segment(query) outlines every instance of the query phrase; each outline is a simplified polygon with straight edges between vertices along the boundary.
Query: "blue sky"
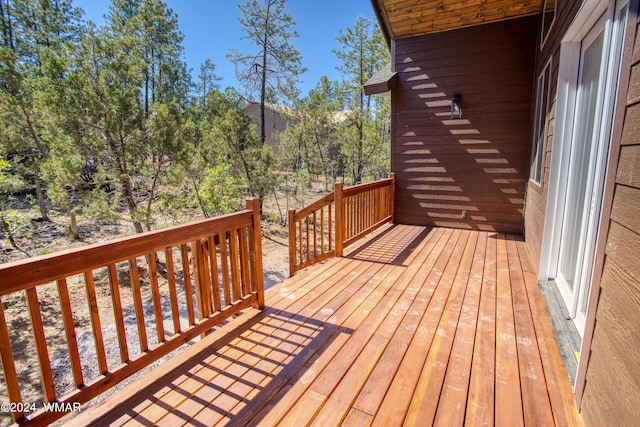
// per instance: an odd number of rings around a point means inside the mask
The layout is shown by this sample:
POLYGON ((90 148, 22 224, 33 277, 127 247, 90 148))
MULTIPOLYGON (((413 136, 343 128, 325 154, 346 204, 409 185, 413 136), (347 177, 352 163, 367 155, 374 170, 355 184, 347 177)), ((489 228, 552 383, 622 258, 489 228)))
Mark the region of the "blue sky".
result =
MULTIPOLYGON (((332 50, 340 47, 336 39, 340 31, 354 26, 359 15, 365 17, 377 25, 370 0, 328 0, 320 1, 298 0, 289 0, 287 7, 289 13, 297 22, 296 30, 299 36, 291 41, 302 54, 303 63, 308 70, 302 77, 302 83, 299 87, 304 95, 315 86, 321 76, 326 75, 333 80, 340 79, 340 73, 336 69, 339 63, 332 50)), ((232 47, 243 52, 250 52, 254 50, 241 39, 242 34, 238 21, 239 12, 237 4, 245 1, 219 0, 164 0, 178 16, 180 30, 186 36, 183 43, 185 58, 189 68, 193 69, 192 75, 197 76, 201 62, 208 58, 216 64, 216 73, 222 78, 221 87, 237 86, 234 67, 227 59, 226 55, 232 47)), ((73 0, 75 5, 84 9, 86 19, 102 25, 110 4, 110 0, 73 0)))

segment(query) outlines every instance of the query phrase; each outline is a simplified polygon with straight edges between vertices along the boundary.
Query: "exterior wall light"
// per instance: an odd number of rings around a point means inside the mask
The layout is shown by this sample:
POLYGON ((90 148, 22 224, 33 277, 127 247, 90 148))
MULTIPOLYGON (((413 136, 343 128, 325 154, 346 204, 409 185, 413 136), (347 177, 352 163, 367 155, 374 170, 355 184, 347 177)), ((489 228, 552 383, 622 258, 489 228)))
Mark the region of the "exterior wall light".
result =
POLYGON ((459 94, 454 94, 454 95, 451 99, 451 119, 461 119, 462 117, 462 112, 461 103, 462 95, 458 93, 459 94))

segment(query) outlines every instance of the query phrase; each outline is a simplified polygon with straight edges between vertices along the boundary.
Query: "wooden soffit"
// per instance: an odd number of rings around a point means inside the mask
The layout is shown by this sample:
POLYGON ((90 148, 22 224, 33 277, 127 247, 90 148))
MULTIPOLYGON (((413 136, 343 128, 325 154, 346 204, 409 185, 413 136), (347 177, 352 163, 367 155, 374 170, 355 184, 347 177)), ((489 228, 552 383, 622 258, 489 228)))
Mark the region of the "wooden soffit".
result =
POLYGON ((521 1, 513 0, 371 0, 373 6, 383 29, 388 39, 398 39, 451 30, 537 14, 541 12, 543 0, 525 0, 521 1))

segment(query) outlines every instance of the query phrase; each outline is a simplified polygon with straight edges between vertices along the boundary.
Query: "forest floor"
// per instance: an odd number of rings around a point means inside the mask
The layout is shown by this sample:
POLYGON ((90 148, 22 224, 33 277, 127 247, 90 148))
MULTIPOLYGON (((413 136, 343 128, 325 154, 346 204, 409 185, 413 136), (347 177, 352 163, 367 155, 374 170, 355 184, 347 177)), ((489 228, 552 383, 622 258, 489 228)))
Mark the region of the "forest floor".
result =
MULTIPOLYGON (((133 226, 126 222, 111 223, 79 218, 80 241, 71 241, 66 232, 68 218, 52 213, 50 222, 37 220, 37 210, 25 199, 13 204, 20 214, 30 219, 30 228, 24 231, 24 236, 17 239, 20 250, 12 248, 7 237, 0 232, 0 263, 51 253, 65 249, 84 246, 134 234, 133 226)), ((326 193, 324 184, 315 183, 312 187, 287 196, 283 188, 277 191, 277 201, 274 196, 265 198, 263 206, 262 233, 264 275, 266 288, 288 277, 288 231, 285 222, 289 206, 297 209, 312 202, 326 193)), ((42 402, 43 397, 38 366, 31 337, 24 336, 31 330, 29 312, 24 294, 20 292, 1 297, 7 323, 10 330, 25 332, 11 338, 16 366, 21 383, 27 385, 22 392, 22 398, 25 403, 42 402)), ((59 317, 59 305, 54 303, 58 298, 56 288, 50 284, 38 293, 56 387, 65 390, 72 388, 73 379, 69 371, 66 343, 58 322, 48 321, 59 317)), ((93 344, 88 309, 79 310, 75 307, 87 307, 86 303, 74 300, 85 299, 84 292, 71 292, 71 297, 78 340, 82 360, 95 359, 95 348, 93 344)), ((154 229, 183 224, 203 218, 201 212, 193 212, 192 215, 182 215, 178 218, 165 215, 156 216, 154 229)), ((104 320, 102 310, 100 314, 104 332, 112 330, 115 338, 115 326, 112 314, 106 313, 104 320)), ((3 376, 0 371, 0 403, 9 402, 3 376)), ((109 366, 118 365, 119 352, 108 352, 109 366)), ((9 425, 11 421, 9 414, 0 412, 0 426, 9 425)), ((98 288, 98 306, 101 298, 110 299, 109 290, 98 288)), ((84 372, 86 366, 83 362, 83 372, 88 379, 97 373, 84 372)), ((123 300, 123 306, 133 302, 123 300)), ((116 341, 112 347, 118 347, 116 341)), ((105 342, 108 349, 110 343, 105 342)))

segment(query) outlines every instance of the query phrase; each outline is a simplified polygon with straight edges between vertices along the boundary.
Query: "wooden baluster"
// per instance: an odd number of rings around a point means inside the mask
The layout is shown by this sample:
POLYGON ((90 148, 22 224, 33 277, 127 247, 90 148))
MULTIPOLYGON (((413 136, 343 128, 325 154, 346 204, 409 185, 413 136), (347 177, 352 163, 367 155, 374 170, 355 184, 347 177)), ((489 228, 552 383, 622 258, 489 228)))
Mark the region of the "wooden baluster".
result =
POLYGON ((380 202, 384 197, 385 192, 386 194, 386 187, 381 188, 377 189, 374 194, 375 215, 374 220, 374 224, 378 223, 381 219, 385 217, 385 210, 380 202))
POLYGON ((371 226, 375 225, 377 222, 376 215, 377 213, 375 208, 376 206, 376 202, 378 193, 378 189, 375 189, 370 192, 369 193, 369 215, 370 219, 369 221, 371 226))
POLYGON ((213 246, 210 242, 208 238, 204 238, 202 241, 204 257, 203 259, 204 269, 204 276, 205 280, 203 280, 202 285, 203 296, 206 309, 206 315, 209 316, 214 313, 213 296, 213 281, 215 276, 217 281, 217 275, 215 275, 211 268, 212 263, 212 259, 217 261, 217 250, 215 244, 215 238, 213 239, 213 246))
POLYGON ((93 275, 91 271, 87 271, 84 273, 87 295, 87 299, 89 307, 91 324, 96 348, 96 354, 98 362, 99 373, 102 375, 109 371, 106 359, 105 350, 97 303, 95 285, 93 275))
POLYGON ((380 192, 378 188, 371 193, 372 213, 372 225, 374 225, 379 221, 378 216, 380 215, 380 211, 381 210, 377 209, 378 202, 380 198, 380 192))
POLYGON ((289 258, 289 277, 291 277, 295 274, 296 270, 296 244, 297 240, 296 236, 295 217, 296 209, 289 209, 288 214, 288 222, 289 258))
POLYGON ((373 223, 373 217, 374 211, 372 201, 372 194, 376 191, 374 190, 365 192, 365 201, 364 212, 366 220, 364 229, 368 229, 373 223))
POLYGON ((350 200, 352 212, 352 219, 351 232, 350 232, 348 237, 350 238, 354 236, 357 231, 357 223, 358 207, 357 198, 358 196, 359 195, 355 194, 349 198, 350 200))
POLYGON ((212 311, 221 311, 220 283, 218 271, 217 253, 217 249, 214 236, 210 236, 208 239, 209 245, 211 249, 210 252, 210 267, 211 271, 212 287, 211 291, 212 293, 214 306, 212 311))
POLYGON ((383 188, 382 187, 380 194, 380 203, 381 219, 386 217, 389 216, 390 211, 389 208, 389 200, 391 189, 392 188, 388 186, 383 188))
POLYGON ((360 226, 358 230, 358 234, 359 233, 367 228, 368 228, 368 224, 367 217, 369 212, 367 210, 368 204, 368 191, 361 194, 359 207, 360 213, 360 226))
MULTIPOLYGON (((16 371, 14 358, 9 334, 8 330, 2 302, 0 298, 0 360, 2 364, 8 396, 11 403, 21 403, 22 401, 19 383, 16 371)), ((24 412, 20 411, 14 411, 12 414, 14 421, 18 422, 24 418, 24 412)))
POLYGON ((385 194, 383 199, 382 197, 382 205, 384 213, 384 217, 390 216, 392 213, 394 201, 393 200, 393 189, 392 187, 389 187, 385 188, 385 194))
POLYGON ((306 261, 308 261, 311 259, 310 254, 310 222, 309 217, 308 215, 305 219, 306 231, 306 261))
POLYGON ((357 234, 359 233, 367 227, 366 218, 367 214, 366 210, 367 196, 367 192, 360 193, 358 206, 359 212, 359 226, 356 233, 357 234))
POLYGON ((348 198, 351 206, 351 229, 349 235, 348 233, 348 238, 350 238, 354 236, 357 231, 357 206, 358 208, 357 201, 357 195, 354 195, 348 198))
POLYGON ((143 306, 140 285, 138 268, 136 259, 128 260, 131 285, 133 295, 137 326, 140 346, 140 352, 146 352, 148 349, 148 343, 145 323, 143 306))
POLYGON ((181 255, 183 270, 184 286, 186 301, 188 321, 189 325, 195 325, 195 316, 193 302, 193 291, 191 283, 191 278, 189 264, 189 260, 188 249, 186 244, 182 244, 180 247, 181 251, 181 255))
MULTIPOLYGON (((199 254, 200 256, 198 265, 200 273, 199 277, 200 279, 198 288, 199 290, 199 298, 201 305, 203 319, 209 316, 213 313, 211 302, 211 285, 210 258, 211 249, 207 239, 206 238, 199 241, 199 254)), ((215 252, 215 245, 213 249, 215 252)))
POLYGON ((368 209, 369 205, 368 206, 369 191, 366 191, 361 194, 360 212, 361 222, 358 232, 359 233, 365 230, 369 227, 369 215, 370 213, 368 209))
POLYGON ((358 194, 354 194, 354 195, 350 197, 350 199, 352 210, 352 227, 351 232, 349 236, 349 238, 353 237, 357 232, 358 209, 358 194))
POLYGON ((128 347, 124 322, 124 317, 122 308, 117 269, 115 264, 110 264, 108 267, 108 274, 111 293, 112 304, 114 312, 114 317, 119 344, 119 348, 121 361, 123 364, 129 360, 128 347))
POLYGON ((363 212, 363 223, 362 230, 368 229, 371 223, 372 206, 370 204, 370 199, 371 191, 368 191, 363 194, 363 205, 361 208, 363 212))
POLYGON ((371 213, 369 210, 369 199, 370 191, 365 191, 362 195, 362 203, 360 206, 360 210, 363 212, 359 215, 362 217, 362 222, 360 226, 360 230, 357 231, 360 232, 369 228, 369 216, 371 213))
POLYGON ((349 234, 351 230, 351 205, 350 203, 351 201, 349 197, 345 197, 344 200, 344 240, 348 240, 349 238, 349 234))
POLYGON ((194 283, 196 302, 196 306, 198 314, 198 320, 201 320, 207 317, 204 306, 204 301, 202 291, 203 282, 205 282, 203 267, 204 261, 204 255, 201 241, 197 240, 191 243, 193 260, 194 276, 194 283))
POLYGON ((46 402, 53 402, 57 397, 51 367, 49 355, 46 343, 44 327, 42 321, 41 313, 36 289, 34 287, 26 289, 26 293, 31 321, 32 329, 36 346, 36 351, 39 362, 43 388, 46 402))
POLYGON ((229 279, 229 264, 227 244, 227 233, 220 234, 221 261, 221 266, 222 280, 224 296, 224 300, 225 306, 231 305, 231 295, 229 279))
POLYGON ((244 226, 240 230, 240 262, 242 282, 242 296, 250 295, 251 291, 251 281, 250 277, 249 256, 247 230, 244 226))
POLYGON ((390 222, 392 223, 394 222, 395 208, 395 188, 396 178, 395 173, 391 172, 390 175, 391 183, 389 188, 388 201, 388 209, 389 207, 388 215, 391 217, 390 222))
POLYGON ((328 206, 328 232, 327 236, 328 244, 328 249, 330 253, 332 249, 333 232, 332 234, 332 205, 335 210, 335 204, 331 202, 328 206))
POLYGON ((253 238, 252 243, 254 264, 255 266, 254 271, 257 296, 257 308, 262 310, 265 306, 264 283, 262 255, 261 234, 260 211, 260 200, 257 198, 251 198, 246 201, 246 208, 253 211, 252 220, 252 232, 253 238))
POLYGON ((172 248, 169 247, 164 250, 167 269, 167 275, 172 315, 174 331, 174 334, 181 332, 181 328, 180 315, 178 305, 177 288, 175 278, 175 272, 172 248))
POLYGON ((371 194, 371 204, 372 202, 371 211, 372 219, 371 224, 374 225, 379 221, 376 215, 380 215, 380 211, 375 208, 377 205, 377 201, 379 200, 379 196, 380 192, 376 189, 371 194))
POLYGON ((355 195, 347 198, 349 207, 350 225, 349 230, 346 236, 348 240, 349 239, 353 236, 355 228, 356 212, 355 207, 356 209, 355 199, 355 195))
POLYGON ((317 215, 315 210, 312 215, 313 219, 313 258, 315 258, 318 256, 317 251, 317 215))
POLYGON ((320 243, 321 251, 320 255, 323 255, 325 252, 325 214, 324 216, 325 207, 320 208, 320 237, 321 241, 320 243))
POLYGON ((148 255, 147 260, 148 260, 150 281, 155 318, 158 343, 164 342, 166 338, 165 334, 161 301, 161 297, 159 287, 157 268, 157 257, 155 252, 148 255))
POLYGON ((351 223, 350 198, 345 196, 344 201, 344 228, 343 239, 346 241, 349 237, 350 232, 351 228, 351 223))
POLYGON ((65 278, 64 278, 57 281, 57 286, 61 307, 63 322, 69 354, 70 363, 74 380, 74 384, 76 388, 81 387, 84 383, 81 363, 75 329, 75 324, 72 313, 72 309, 69 295, 67 282, 65 278))
POLYGON ((298 220, 299 238, 300 242, 299 249, 299 256, 300 264, 304 264, 303 247, 304 243, 303 234, 303 227, 302 222, 303 224, 303 220, 302 217, 299 222, 298 220))
POLYGON ((364 208, 366 217, 366 222, 365 229, 367 229, 373 225, 375 221, 375 210, 373 200, 376 189, 374 189, 366 192, 366 203, 364 208))
POLYGON ((386 211, 384 201, 388 190, 387 186, 376 193, 376 202, 377 206, 378 218, 376 218, 376 223, 380 220, 384 218, 388 215, 386 211))
POLYGON ((239 230, 235 229, 229 232, 229 245, 230 255, 231 277, 231 283, 233 295, 232 296, 234 302, 241 300, 240 290, 241 286, 240 281, 239 256, 238 239, 238 231, 239 230))

